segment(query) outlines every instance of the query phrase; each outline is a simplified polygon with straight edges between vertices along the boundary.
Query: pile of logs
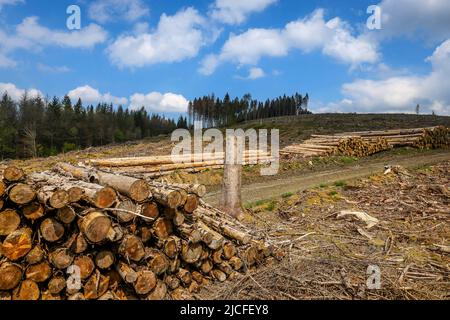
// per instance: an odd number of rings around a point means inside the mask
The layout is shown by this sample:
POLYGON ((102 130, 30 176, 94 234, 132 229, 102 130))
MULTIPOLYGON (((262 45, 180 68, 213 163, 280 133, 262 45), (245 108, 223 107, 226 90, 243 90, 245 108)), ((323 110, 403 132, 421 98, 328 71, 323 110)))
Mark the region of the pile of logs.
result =
POLYGON ((376 153, 390 149, 391 147, 385 138, 379 137, 374 141, 369 142, 359 137, 349 137, 351 138, 346 138, 340 141, 336 148, 337 154, 348 156, 357 157, 362 157, 369 156, 376 153))
POLYGON ((188 299, 204 285, 214 281, 224 281, 235 276, 237 272, 244 272, 275 255, 275 251, 239 222, 203 202, 200 198, 206 193, 203 185, 192 185, 151 183, 127 176, 107 173, 87 167, 77 167, 62 162, 49 171, 35 173, 25 176, 21 169, 13 166, 6 168, 0 181, 0 300, 52 300, 67 299, 72 300, 95 299, 188 299))
MULTIPOLYGON (((123 158, 101 159, 94 159, 86 161, 85 165, 93 166, 102 170, 111 170, 117 173, 131 174, 145 178, 154 178, 172 173, 180 170, 186 172, 199 172, 211 169, 223 168, 225 160, 225 152, 194 154, 186 156, 179 156, 175 157, 169 156, 158 156, 123 158)), ((268 163, 273 160, 269 153, 256 150, 246 150, 242 156, 242 163, 245 165, 252 165, 268 163)))
POLYGON ((418 148, 425 149, 447 148, 450 147, 450 129, 443 126, 438 127, 425 129, 421 137, 415 142, 413 146, 418 148))
POLYGON ((425 149, 444 148, 450 146, 450 128, 439 126, 440 127, 389 130, 379 131, 345 132, 332 135, 312 135, 310 139, 305 141, 301 144, 289 146, 285 148, 280 152, 283 154, 298 154, 305 157, 314 156, 325 156, 337 154, 360 157, 367 156, 396 147, 402 147, 407 146, 425 149))

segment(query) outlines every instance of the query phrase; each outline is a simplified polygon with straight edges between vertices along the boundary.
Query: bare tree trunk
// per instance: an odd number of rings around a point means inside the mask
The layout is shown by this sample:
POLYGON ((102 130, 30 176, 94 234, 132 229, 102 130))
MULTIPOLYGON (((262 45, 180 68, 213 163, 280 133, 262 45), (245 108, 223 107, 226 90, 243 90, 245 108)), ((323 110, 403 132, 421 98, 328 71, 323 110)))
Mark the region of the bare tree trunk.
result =
POLYGON ((242 217, 243 213, 241 195, 241 184, 242 164, 230 164, 226 163, 224 168, 224 172, 222 186, 222 196, 220 204, 221 209, 230 215, 238 219, 242 217))

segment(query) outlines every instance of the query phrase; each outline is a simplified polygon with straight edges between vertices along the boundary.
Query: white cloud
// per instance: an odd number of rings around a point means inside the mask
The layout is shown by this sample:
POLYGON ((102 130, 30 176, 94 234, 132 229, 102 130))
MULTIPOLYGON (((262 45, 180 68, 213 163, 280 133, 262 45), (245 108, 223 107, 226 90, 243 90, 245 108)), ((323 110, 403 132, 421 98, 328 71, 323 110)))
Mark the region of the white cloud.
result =
POLYGON ((15 5, 19 4, 24 3, 24 0, 0 0, 0 10, 1 10, 3 6, 10 5, 15 5))
POLYGON ((249 72, 247 76, 246 77, 242 77, 238 76, 237 78, 247 80, 254 80, 265 77, 266 75, 263 69, 258 67, 253 67, 249 69, 249 72))
POLYGON ((100 43, 106 41, 107 33, 103 28, 95 24, 91 24, 79 30, 74 31, 54 30, 47 28, 39 24, 38 17, 28 17, 23 20, 23 22, 17 26, 17 37, 26 41, 27 40, 36 45, 48 45, 46 46, 54 45, 63 47, 78 48, 91 48, 100 43))
POLYGON ((286 55, 289 49, 284 39, 281 31, 276 29, 251 29, 244 33, 239 35, 232 34, 223 47, 220 56, 220 60, 228 60, 242 65, 247 64, 252 65, 256 65, 262 56, 280 57, 286 55))
POLYGON ((434 110, 437 114, 446 115, 450 115, 450 92, 448 84, 448 74, 450 74, 450 39, 441 44, 427 60, 431 63, 432 71, 427 75, 394 76, 379 80, 365 79, 358 79, 350 83, 347 83, 342 86, 342 92, 345 99, 336 103, 331 103, 319 109, 323 112, 328 111, 388 112, 400 112, 411 113, 415 111, 415 105, 420 104, 422 112, 430 113, 434 110))
POLYGON ((380 4, 382 12, 382 29, 380 33, 383 36, 401 36, 405 35, 415 37, 420 36, 428 41, 441 42, 450 38, 450 1, 446 0, 383 0, 380 4))
POLYGON ((133 22, 143 17, 148 15, 150 11, 146 4, 140 0, 97 0, 92 2, 89 6, 88 12, 90 19, 91 19, 100 23, 114 22, 118 20, 125 20, 131 22, 133 22))
POLYGON ((7 93, 13 100, 18 101, 23 97, 25 93, 29 96, 27 97, 33 98, 38 96, 43 97, 43 96, 42 92, 38 90, 33 88, 27 89, 28 90, 18 88, 15 84, 9 83, 0 83, 0 94, 2 97, 4 93, 7 93))
POLYGON ((111 103, 115 105, 125 105, 128 103, 128 99, 123 97, 118 97, 114 96, 109 93, 102 94, 98 90, 93 88, 88 85, 85 85, 70 91, 68 95, 74 103, 80 98, 84 104, 88 104, 107 103, 111 103))
POLYGON ((153 92, 146 94, 136 93, 130 97, 130 102, 129 109, 134 110, 138 110, 143 107, 149 112, 186 112, 189 102, 184 96, 172 93, 167 93, 163 94, 158 92, 153 92))
POLYGON ((374 63, 379 60, 378 45, 371 38, 365 35, 354 36, 348 24, 338 18, 324 21, 324 13, 323 9, 318 9, 308 16, 302 19, 288 23, 283 29, 251 29, 239 35, 231 34, 218 55, 209 55, 202 63, 199 72, 206 75, 212 74, 221 63, 232 62, 241 65, 256 65, 262 57, 282 57, 287 55, 291 50, 298 49, 305 53, 321 48, 323 54, 330 56, 339 61, 355 67, 365 63, 374 63))
POLYGON ((251 13, 260 12, 264 10, 269 6, 276 2, 278 0, 216 0, 214 4, 212 5, 209 13, 212 18, 221 22, 228 24, 240 24, 244 22, 251 13))
POLYGON ((4 54, 0 52, 0 68, 11 68, 16 66, 18 64, 15 61, 9 58, 4 54))
POLYGON ((157 63, 167 63, 176 62, 195 57, 198 53, 201 47, 205 45, 208 41, 207 36, 202 27, 206 20, 193 8, 188 8, 178 12, 172 16, 162 15, 156 29, 153 33, 143 33, 139 35, 123 35, 118 38, 109 46, 107 50, 109 57, 112 62, 120 67, 140 67, 157 63))
POLYGON ((59 30, 50 29, 39 24, 38 17, 26 17, 20 24, 15 27, 15 31, 9 32, 0 29, 0 68, 17 66, 17 62, 10 58, 11 53, 16 50, 23 49, 29 52, 38 51, 47 46, 57 46, 71 48, 79 48, 86 49, 91 48, 98 44, 106 41, 107 37, 107 32, 101 27, 95 24, 91 24, 77 31, 59 30))
POLYGON ((38 63, 37 65, 37 69, 42 72, 53 73, 65 73, 73 71, 68 67, 66 66, 50 66, 42 63, 38 63))

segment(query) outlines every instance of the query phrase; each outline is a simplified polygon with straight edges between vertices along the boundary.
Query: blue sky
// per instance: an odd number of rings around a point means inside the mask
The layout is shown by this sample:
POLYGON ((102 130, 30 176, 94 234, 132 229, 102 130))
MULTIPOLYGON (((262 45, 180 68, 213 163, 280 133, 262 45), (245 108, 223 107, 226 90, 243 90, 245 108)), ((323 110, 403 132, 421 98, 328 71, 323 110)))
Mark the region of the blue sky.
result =
POLYGON ((450 0, 362 0, 344 1, 254 0, 163 1, 159 0, 61 0, 57 1, 33 0, 0 0, 0 92, 8 91, 16 99, 24 93, 62 96, 68 92, 72 100, 81 97, 85 104, 103 101, 135 108, 145 106, 149 111, 170 114, 184 112, 188 100, 211 93, 222 96, 227 92, 236 97, 249 92, 254 98, 263 99, 296 92, 310 93, 312 110, 318 112, 413 112, 419 102, 423 113, 450 114, 450 86, 447 79, 450 71, 450 0), (81 30, 68 30, 66 8, 73 3, 81 8, 81 30), (381 30, 370 30, 366 24, 369 5, 377 5, 381 13, 381 30))

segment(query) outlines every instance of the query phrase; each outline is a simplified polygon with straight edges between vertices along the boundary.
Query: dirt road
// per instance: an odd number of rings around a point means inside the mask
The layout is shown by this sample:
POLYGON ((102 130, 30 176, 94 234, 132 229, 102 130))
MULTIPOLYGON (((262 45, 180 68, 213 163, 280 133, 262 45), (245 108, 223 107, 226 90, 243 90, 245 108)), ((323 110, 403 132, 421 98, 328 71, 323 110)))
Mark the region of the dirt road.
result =
MULTIPOLYGON (((443 161, 450 160, 450 151, 444 151, 436 154, 418 155, 410 156, 412 155, 399 156, 393 159, 381 159, 364 161, 347 167, 319 172, 296 175, 280 178, 275 177, 269 178, 264 182, 260 182, 242 186, 242 199, 244 203, 265 199, 275 198, 289 192, 293 193, 310 188, 315 187, 323 183, 327 184, 342 180, 347 181, 372 175, 383 170, 385 165, 399 165, 407 168, 411 168, 438 163, 443 161)), ((211 204, 217 204, 219 199, 220 191, 209 193, 204 199, 211 204)))

